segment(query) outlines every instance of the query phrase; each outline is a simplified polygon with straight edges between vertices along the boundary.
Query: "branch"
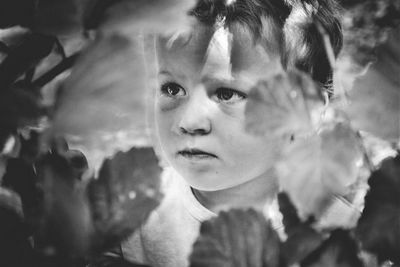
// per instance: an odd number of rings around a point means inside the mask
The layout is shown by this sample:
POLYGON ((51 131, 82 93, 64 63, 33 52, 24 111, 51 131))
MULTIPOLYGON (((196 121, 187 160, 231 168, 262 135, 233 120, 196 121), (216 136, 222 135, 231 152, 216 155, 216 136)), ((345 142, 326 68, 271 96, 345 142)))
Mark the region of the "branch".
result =
POLYGON ((35 80, 32 84, 35 87, 42 87, 51 81, 60 74, 66 70, 72 67, 76 60, 79 54, 78 53, 66 58, 61 62, 46 73, 40 77, 35 80))

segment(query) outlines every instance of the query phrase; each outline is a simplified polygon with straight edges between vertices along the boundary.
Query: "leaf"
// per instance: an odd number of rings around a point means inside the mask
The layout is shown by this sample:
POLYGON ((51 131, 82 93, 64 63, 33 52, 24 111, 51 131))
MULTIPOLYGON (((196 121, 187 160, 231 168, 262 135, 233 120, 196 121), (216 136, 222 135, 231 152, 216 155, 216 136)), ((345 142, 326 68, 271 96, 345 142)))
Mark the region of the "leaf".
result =
POLYGON ((56 109, 53 117, 52 136, 63 135, 67 136, 70 143, 82 150, 92 163, 93 154, 102 160, 105 156, 109 156, 119 149, 125 149, 134 145, 141 145, 149 143, 146 124, 146 74, 144 66, 143 49, 140 39, 132 41, 120 36, 114 35, 100 38, 87 48, 74 66, 71 74, 63 85, 56 104, 56 109))
POLYGON ((200 235, 194 244, 192 253, 190 257, 191 267, 208 266, 219 267, 217 266, 234 267, 279 266, 279 250, 280 243, 278 235, 272 228, 270 222, 265 219, 263 215, 251 209, 245 210, 234 209, 226 212, 222 211, 217 217, 202 223, 200 230, 200 235))
POLYGON ((398 264, 400 263, 400 257, 398 251, 400 244, 400 205, 398 200, 400 193, 400 158, 398 155, 393 158, 388 158, 383 161, 381 168, 373 172, 368 182, 370 189, 365 198, 365 207, 357 225, 356 231, 357 237, 361 242, 363 248, 377 255, 380 262, 390 260, 398 264))
POLYGON ((361 130, 366 131, 391 142, 399 142, 400 138, 400 82, 398 73, 400 73, 400 50, 398 46, 400 39, 400 28, 393 32, 389 39, 377 49, 377 61, 372 64, 364 75, 360 76, 354 81, 353 88, 347 92, 350 103, 342 109, 348 114, 348 115, 354 127, 361 130))
MULTIPOLYGON (((11 88, 0 90, 0 129, 1 135, 5 137, 3 142, 5 142, 11 134, 15 134, 17 129, 26 126, 33 126, 38 124, 39 120, 45 113, 44 109, 41 103, 40 95, 36 93, 33 89, 28 87, 21 83, 16 83, 11 88)), ((0 143, 0 147, 3 147, 4 143, 0 143)))
POLYGON ((317 87, 306 74, 301 73, 297 71, 289 71, 286 73, 280 73, 273 76, 269 80, 260 81, 250 92, 246 106, 246 126, 249 131, 261 135, 283 135, 302 134, 312 132, 313 128, 311 117, 313 109, 322 104, 321 97, 321 93, 317 87))
POLYGON ((359 251, 356 242, 347 231, 339 229, 332 232, 329 238, 315 251, 304 260, 300 263, 302 267, 362 267, 363 265, 361 261, 358 256, 359 251))
POLYGON ((43 192, 43 205, 42 203, 43 214, 40 221, 40 226, 35 237, 35 248, 45 254, 49 254, 58 258, 65 259, 72 257, 82 257, 88 253, 91 245, 90 235, 93 231, 92 222, 85 192, 76 175, 76 171, 62 151, 55 149, 42 157, 36 165, 39 182, 43 192))
POLYGON ((37 64, 40 60, 47 56, 51 51, 55 42, 55 38, 38 34, 32 34, 25 39, 24 42, 10 52, 5 60, 1 62, 0 67, 0 85, 1 91, 9 88, 12 83, 15 82, 18 77, 37 64))
POLYGON ((163 34, 178 31, 186 30, 190 23, 189 20, 188 11, 195 6, 195 0, 141 0, 135 1, 125 0, 121 0, 106 9, 103 19, 104 22, 101 26, 101 30, 108 33, 117 32, 122 32, 129 35, 136 32, 140 29, 163 34))
POLYGON ((151 148, 133 148, 126 152, 119 152, 111 159, 106 159, 103 164, 99 173, 99 177, 88 185, 88 196, 95 229, 95 234, 94 238, 96 247, 101 249, 114 245, 130 234, 146 220, 152 210, 159 205, 162 197, 160 190, 160 178, 161 170, 154 152, 151 148))
POLYGON ((319 247, 322 243, 324 239, 322 235, 312 228, 310 222, 302 222, 300 218, 298 217, 296 208, 291 202, 287 194, 285 193, 279 193, 278 198, 280 211, 283 216, 283 222, 287 238, 282 245, 281 252, 285 261, 288 266, 292 266, 293 264, 298 263, 305 259, 308 255, 319 247))
POLYGON ((280 184, 283 190, 287 192, 295 205, 301 218, 307 218, 312 214, 318 219, 323 213, 335 194, 344 195, 347 193, 349 186, 356 181, 358 173, 358 165, 362 159, 362 153, 359 146, 357 137, 350 127, 344 123, 332 123, 321 131, 319 136, 315 135, 301 140, 296 140, 286 148, 281 161, 277 163, 277 168, 280 184))

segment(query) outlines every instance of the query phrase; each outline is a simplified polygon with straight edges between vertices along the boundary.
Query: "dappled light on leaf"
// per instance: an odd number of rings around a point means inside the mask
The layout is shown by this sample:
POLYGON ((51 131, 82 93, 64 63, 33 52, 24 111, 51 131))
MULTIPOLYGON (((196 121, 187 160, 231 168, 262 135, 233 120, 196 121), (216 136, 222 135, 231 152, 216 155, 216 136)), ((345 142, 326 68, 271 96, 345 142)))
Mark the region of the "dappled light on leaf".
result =
POLYGON ((305 134, 313 131, 312 113, 314 109, 323 105, 323 101, 321 89, 316 86, 312 81, 310 77, 303 73, 296 71, 288 71, 290 72, 277 74, 264 81, 260 81, 251 91, 248 97, 249 99, 246 105, 246 119, 247 129, 251 132, 261 135, 278 135, 305 134))
POLYGON ((337 123, 326 128, 318 135, 314 135, 304 139, 298 139, 288 146, 284 152, 282 159, 277 166, 278 173, 282 189, 287 192, 298 210, 301 218, 306 218, 311 215, 320 216, 332 199, 335 194, 344 195, 348 192, 349 186, 357 181, 359 165, 362 159, 362 153, 360 149, 359 142, 356 135, 349 126, 343 123, 337 123))
POLYGON ((257 267, 266 266, 275 267, 279 266, 279 239, 277 234, 272 228, 270 222, 266 220, 262 214, 252 210, 239 210, 235 209, 225 212, 221 212, 218 217, 202 223, 199 236, 193 247, 192 255, 190 257, 191 267, 215 266, 216 267, 257 267))

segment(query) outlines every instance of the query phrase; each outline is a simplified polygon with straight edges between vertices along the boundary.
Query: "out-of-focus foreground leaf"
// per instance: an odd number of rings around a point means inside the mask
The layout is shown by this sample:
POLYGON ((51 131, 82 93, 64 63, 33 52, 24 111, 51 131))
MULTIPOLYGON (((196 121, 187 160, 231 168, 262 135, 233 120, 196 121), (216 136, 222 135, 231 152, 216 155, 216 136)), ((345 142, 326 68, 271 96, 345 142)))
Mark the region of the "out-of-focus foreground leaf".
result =
POLYGON ((344 123, 333 123, 326 126, 319 135, 315 135, 302 139, 297 139, 285 149, 281 160, 277 164, 278 175, 282 189, 287 192, 298 210, 301 218, 307 218, 312 215, 318 219, 323 213, 335 194, 342 195, 346 194, 348 189, 356 180, 358 176, 359 165, 362 159, 362 154, 356 134, 349 126, 344 123))
POLYGON ((98 179, 92 181, 88 186, 88 196, 94 225, 95 233, 94 237, 95 246, 100 249, 111 244, 115 245, 119 241, 134 231, 148 216, 153 209, 158 206, 162 197, 160 190, 160 180, 161 168, 158 164, 157 158, 152 148, 133 148, 127 152, 119 152, 111 159, 105 160, 100 170, 98 179))
POLYGON ((31 88, 21 83, 17 83, 6 89, 0 88, 0 136, 4 137, 0 139, 0 149, 3 149, 4 143, 11 134, 16 134, 17 129, 26 126, 36 125, 41 117, 46 113, 41 103, 40 95, 31 88))
POLYGON ((38 175, 44 194, 43 205, 44 213, 37 237, 37 246, 45 252, 52 251, 57 255, 72 258, 99 252, 115 245, 131 233, 146 219, 149 214, 159 203, 162 196, 160 192, 160 177, 161 169, 158 165, 157 159, 152 149, 148 148, 138 149, 134 148, 127 152, 118 152, 113 159, 107 159, 101 169, 97 179, 90 180, 88 185, 83 181, 79 180, 83 172, 87 168, 87 164, 82 156, 71 150, 57 150, 43 158, 38 166, 38 175))
POLYGON ((55 113, 53 117, 52 134, 56 135, 61 134, 71 138, 68 141, 82 150, 92 163, 92 154, 101 154, 100 161, 106 156, 110 156, 119 149, 125 149, 134 145, 142 145, 149 142, 146 125, 146 75, 143 54, 144 49, 140 38, 133 40, 116 35, 101 37, 85 50, 72 70, 71 74, 63 85, 57 101, 55 113))
POLYGON ((370 189, 365 198, 365 207, 357 225, 356 231, 358 239, 360 240, 364 249, 377 255, 380 262, 387 260, 400 264, 400 255, 399 251, 400 243, 400 205, 398 200, 400 193, 400 156, 393 158, 388 158, 383 161, 381 168, 373 172, 369 180, 370 189))
POLYGON ((194 245, 190 260, 192 267, 202 266, 227 267, 259 267, 264 266, 275 267, 280 266, 279 262, 280 242, 277 233, 273 230, 271 225, 262 214, 252 210, 239 210, 235 209, 227 212, 221 212, 217 217, 202 223, 200 230, 200 235, 194 245))
POLYGON ((315 108, 322 106, 323 100, 320 90, 312 81, 310 77, 303 73, 296 71, 289 71, 286 73, 279 73, 264 81, 259 82, 251 91, 248 97, 249 99, 246 105, 246 119, 247 129, 251 132, 262 135, 291 135, 295 133, 300 135, 313 132, 312 113, 315 108))
POLYGON ((396 143, 400 141, 400 80, 399 76, 400 70, 400 49, 399 45, 400 39, 400 27, 395 31, 393 31, 389 38, 381 45, 376 49, 377 61, 372 63, 369 67, 366 73, 358 77, 354 82, 353 87, 347 92, 350 103, 344 107, 344 111, 348 114, 355 128, 369 132, 388 141, 396 143))
POLYGON ((28 70, 33 67, 42 59, 48 55, 51 51, 53 47, 55 42, 55 38, 50 36, 46 36, 38 34, 32 34, 27 36, 23 42, 10 52, 6 58, 1 62, 0 67, 0 90, 4 90, 8 88, 12 83, 16 81, 18 77, 28 70))
POLYGON ((295 206, 291 202, 287 194, 285 193, 278 194, 279 208, 283 216, 283 223, 287 237, 287 238, 283 243, 281 249, 281 253, 285 262, 289 267, 296 263, 299 263, 304 260, 307 256, 321 245, 324 239, 323 236, 311 227, 311 222, 302 222, 298 215, 295 206))
POLYGON ((305 259, 301 263, 301 267, 363 267, 363 264, 358 256, 358 249, 356 241, 352 238, 349 232, 339 229, 333 231, 328 239, 316 250, 312 253, 305 259))

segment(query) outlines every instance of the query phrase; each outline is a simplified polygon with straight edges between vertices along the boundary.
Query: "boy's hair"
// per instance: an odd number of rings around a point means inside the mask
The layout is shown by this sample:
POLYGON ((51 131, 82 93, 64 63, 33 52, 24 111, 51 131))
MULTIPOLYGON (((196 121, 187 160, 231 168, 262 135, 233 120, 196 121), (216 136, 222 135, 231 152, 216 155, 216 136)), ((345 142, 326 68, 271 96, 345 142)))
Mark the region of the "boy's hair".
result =
POLYGON ((232 1, 228 5, 227 0, 198 0, 197 4, 190 14, 203 23, 212 26, 223 17, 225 27, 229 27, 236 22, 248 28, 254 37, 255 41, 262 42, 271 37, 278 40, 279 44, 283 67, 295 67, 310 74, 314 80, 319 82, 324 86, 331 90, 332 75, 332 68, 328 59, 321 29, 329 36, 332 49, 335 56, 337 56, 342 46, 343 39, 339 17, 338 6, 335 0, 240 0, 232 1), (278 34, 278 36, 262 36, 271 31, 264 31, 265 19, 275 25, 268 25, 279 31, 273 30, 273 34, 278 34))

